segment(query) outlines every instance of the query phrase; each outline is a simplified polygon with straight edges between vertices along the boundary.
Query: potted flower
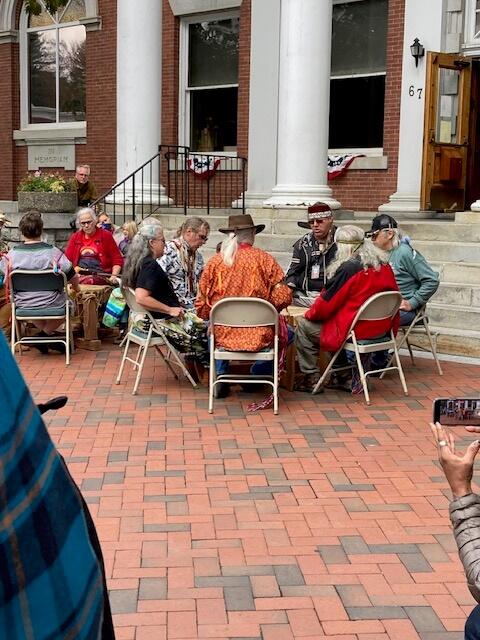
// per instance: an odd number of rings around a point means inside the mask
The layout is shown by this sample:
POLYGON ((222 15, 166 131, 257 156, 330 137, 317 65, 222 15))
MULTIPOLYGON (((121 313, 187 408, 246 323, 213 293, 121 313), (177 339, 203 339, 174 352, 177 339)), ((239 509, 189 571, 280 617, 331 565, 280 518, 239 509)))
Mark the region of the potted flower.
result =
POLYGON ((18 185, 18 209, 20 213, 27 211, 31 209, 35 209, 43 213, 58 213, 65 212, 70 213, 76 210, 77 204, 77 195, 75 186, 73 180, 64 177, 56 173, 42 173, 40 170, 26 175, 18 185))

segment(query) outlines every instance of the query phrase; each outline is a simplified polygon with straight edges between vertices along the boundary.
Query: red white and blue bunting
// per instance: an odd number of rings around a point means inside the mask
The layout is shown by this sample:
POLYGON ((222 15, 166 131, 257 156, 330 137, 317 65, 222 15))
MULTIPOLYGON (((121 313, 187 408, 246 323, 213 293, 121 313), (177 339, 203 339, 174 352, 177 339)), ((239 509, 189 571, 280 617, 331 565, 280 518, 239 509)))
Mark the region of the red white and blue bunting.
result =
POLYGON ((195 155, 188 158, 187 163, 188 169, 198 178, 203 179, 207 179, 215 175, 217 169, 220 164, 220 159, 213 156, 203 155, 195 155))
POLYGON ((342 175, 346 172, 348 168, 355 158, 359 157, 363 157, 364 154, 346 154, 344 155, 329 155, 327 163, 328 173, 328 180, 332 180, 342 175))

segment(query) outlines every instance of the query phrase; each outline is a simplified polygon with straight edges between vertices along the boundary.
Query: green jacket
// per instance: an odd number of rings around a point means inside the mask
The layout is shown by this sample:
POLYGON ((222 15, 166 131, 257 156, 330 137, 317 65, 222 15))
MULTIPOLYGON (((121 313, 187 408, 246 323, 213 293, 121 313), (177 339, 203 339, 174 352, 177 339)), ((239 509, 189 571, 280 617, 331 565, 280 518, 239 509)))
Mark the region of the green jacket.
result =
POLYGON ((403 298, 411 304, 413 311, 425 305, 430 298, 436 291, 439 285, 439 274, 432 269, 422 255, 412 247, 407 239, 403 239, 398 247, 394 248, 389 255, 389 262, 394 272, 395 278, 403 298))

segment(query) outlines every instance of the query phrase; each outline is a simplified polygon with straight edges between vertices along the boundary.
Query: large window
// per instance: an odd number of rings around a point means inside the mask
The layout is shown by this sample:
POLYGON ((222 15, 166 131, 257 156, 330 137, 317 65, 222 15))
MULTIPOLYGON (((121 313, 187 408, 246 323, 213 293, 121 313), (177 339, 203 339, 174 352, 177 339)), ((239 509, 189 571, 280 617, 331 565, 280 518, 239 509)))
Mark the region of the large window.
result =
POLYGON ((86 15, 85 0, 71 0, 63 9, 52 15, 46 9, 41 1, 43 9, 39 16, 29 16, 27 31, 28 65, 28 124, 53 123, 65 123, 86 120, 85 93, 85 74, 86 68, 85 60, 86 28, 78 22, 86 15))
POLYGON ((388 0, 354 0, 334 4, 332 28, 332 56, 331 65, 329 149, 355 149, 382 148, 383 142, 387 25, 388 0))
POLYGON ((478 49, 480 46, 480 0, 466 0, 465 5, 465 47, 478 49))
POLYGON ((205 152, 209 151, 226 152, 235 152, 237 143, 238 62, 239 22, 238 15, 224 15, 207 18, 186 19, 182 26, 182 49, 181 62, 184 81, 181 85, 180 133, 185 143, 194 151, 205 152))

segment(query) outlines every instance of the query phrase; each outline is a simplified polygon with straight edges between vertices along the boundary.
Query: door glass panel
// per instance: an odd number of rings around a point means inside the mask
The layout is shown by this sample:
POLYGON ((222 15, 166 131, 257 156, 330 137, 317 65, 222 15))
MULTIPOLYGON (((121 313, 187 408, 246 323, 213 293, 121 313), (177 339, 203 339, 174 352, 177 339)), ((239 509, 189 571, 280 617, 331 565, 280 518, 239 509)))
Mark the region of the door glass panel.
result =
POLYGON ((459 142, 458 120, 459 98, 458 94, 460 83, 460 71, 443 68, 439 68, 437 107, 437 113, 436 134, 435 139, 437 143, 455 144, 459 142))
POLYGON ((193 87, 227 84, 237 84, 238 78, 239 17, 191 24, 189 30, 189 61, 188 86, 193 87))

